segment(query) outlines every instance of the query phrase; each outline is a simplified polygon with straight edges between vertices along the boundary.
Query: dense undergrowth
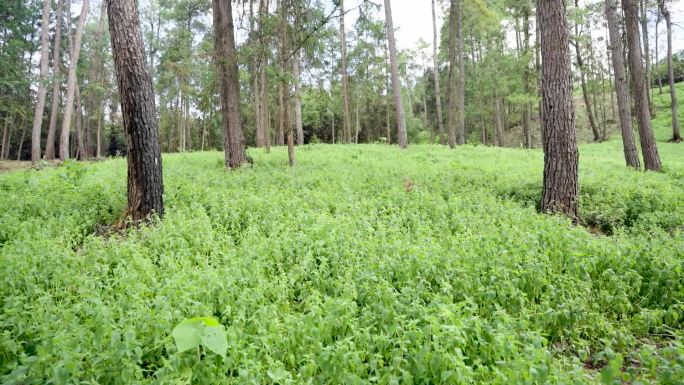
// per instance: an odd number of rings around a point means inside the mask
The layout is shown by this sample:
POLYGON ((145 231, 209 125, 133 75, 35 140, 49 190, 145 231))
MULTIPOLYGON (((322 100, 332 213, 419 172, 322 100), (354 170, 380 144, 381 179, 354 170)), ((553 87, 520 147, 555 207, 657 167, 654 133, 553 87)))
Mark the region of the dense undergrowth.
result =
POLYGON ((305 383, 320 384, 469 384, 473 383, 516 384, 650 383, 681 384, 684 377, 684 302, 683 145, 660 143, 665 172, 658 174, 625 169, 619 141, 581 147, 581 209, 584 222, 602 233, 571 225, 566 219, 538 214, 535 207, 540 195, 542 152, 467 146, 454 150, 430 146, 414 146, 405 151, 385 146, 307 146, 298 151, 299 166, 289 170, 284 148, 268 154, 252 149, 255 165, 236 172, 225 172, 219 152, 164 156, 166 218, 151 226, 108 237, 97 236, 96 226, 114 222, 125 206, 125 161, 112 160, 86 165, 73 163, 54 169, 0 175, 0 381, 4 384, 269 384, 305 383), (188 317, 216 317, 228 334, 228 353, 225 358, 203 349, 179 353, 171 336, 173 328, 188 317))

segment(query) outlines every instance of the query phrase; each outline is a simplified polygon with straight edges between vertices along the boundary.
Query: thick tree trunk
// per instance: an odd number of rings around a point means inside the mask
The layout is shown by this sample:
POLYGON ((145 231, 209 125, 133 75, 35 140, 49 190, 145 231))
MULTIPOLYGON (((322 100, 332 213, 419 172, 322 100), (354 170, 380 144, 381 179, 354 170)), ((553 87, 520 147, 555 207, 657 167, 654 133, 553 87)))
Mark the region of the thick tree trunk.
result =
POLYGON ((625 26, 628 44, 628 54, 632 88, 636 115, 639 128, 639 133, 644 163, 646 170, 656 171, 660 171, 662 167, 658 152, 656 141, 653 132, 650 119, 649 105, 647 96, 648 92, 646 85, 644 73, 639 30, 637 0, 622 0, 622 5, 625 17, 625 26))
POLYGON ((51 108, 46 143, 45 158, 51 160, 55 158, 55 150, 54 145, 58 114, 60 102, 61 90, 61 57, 60 53, 61 43, 61 28, 63 20, 63 5, 62 0, 58 0, 56 16, 56 23, 52 56, 53 60, 52 83, 53 87, 51 108))
POLYGON ((457 142, 457 131, 456 127, 457 123, 458 105, 458 82, 456 73, 458 64, 457 55, 457 41, 458 37, 457 26, 458 13, 457 0, 451 0, 450 4, 449 19, 448 53, 449 57, 449 69, 447 90, 448 106, 447 135, 450 148, 454 148, 457 142))
POLYGON ((77 78, 76 72, 81 48, 81 40, 84 26, 87 16, 89 0, 84 0, 82 6, 78 24, 75 33, 73 43, 70 54, 70 62, 67 83, 67 92, 60 139, 60 159, 64 160, 69 158, 69 139, 71 120, 73 114, 75 93, 77 78))
POLYGON ((294 105, 295 120, 295 124, 297 135, 297 145, 302 146, 304 145, 304 137, 302 117, 302 106, 301 83, 300 64, 301 56, 299 50, 292 59, 293 61, 293 72, 295 84, 294 105))
POLYGON ((675 85, 673 59, 672 26, 671 15, 663 0, 658 1, 659 8, 666 22, 667 38, 667 54, 668 76, 671 100, 671 119, 673 134, 671 141, 674 142, 681 142, 682 138, 680 132, 678 121, 678 106, 675 85))
POLYGON ((538 3, 538 11, 541 46, 542 66, 542 95, 543 117, 542 126, 545 133, 543 190, 541 208, 542 212, 560 213, 569 217, 576 223, 579 219, 578 196, 579 192, 578 175, 578 165, 579 155, 576 140, 575 115, 573 103, 573 92, 568 28, 566 16, 565 0, 545 0, 538 3))
POLYGON ((41 129, 45 105, 47 90, 46 85, 48 70, 49 43, 48 38, 51 0, 44 0, 43 5, 41 25, 41 53, 37 95, 37 99, 34 114, 32 129, 32 143, 31 160, 34 165, 40 160, 41 154, 41 129))
POLYGON ((616 0, 605 0, 605 9, 609 35, 611 55, 615 77, 615 85, 619 115, 619 122, 622 135, 624 153, 627 166, 640 169, 640 162, 632 131, 631 122, 631 104, 629 92, 629 87, 625 71, 624 62, 622 54, 622 42, 618 25, 616 0))
POLYGON ((345 27, 345 19, 344 0, 340 0, 340 33, 341 55, 342 82, 343 102, 343 123, 344 127, 343 128, 346 142, 351 142, 351 123, 350 102, 350 98, 348 82, 348 70, 347 68, 348 64, 345 27))
POLYGON ((122 110, 123 125, 126 136, 128 153, 128 206, 126 214, 134 221, 144 220, 154 213, 160 217, 164 216, 163 196, 162 163, 158 131, 154 92, 151 76, 146 67, 145 49, 142 37, 136 0, 107 0, 112 49, 116 70, 122 110))
POLYGON ((435 94, 437 129, 440 143, 444 144, 444 130, 442 112, 441 98, 440 79, 438 61, 438 48, 439 40, 438 40, 435 4, 435 0, 432 0, 432 9, 433 31, 433 73, 435 90, 435 94))
POLYGON ((392 19, 391 0, 384 0, 386 20, 387 36, 389 48, 390 69, 394 99, 397 128, 397 137, 399 146, 403 149, 407 147, 407 137, 403 103, 402 104, 401 85, 398 72, 398 64, 396 42, 395 42, 393 21, 392 19))
POLYGON ((218 81, 221 98, 221 109, 223 117, 225 165, 228 169, 238 169, 247 159, 239 102, 239 77, 237 53, 235 45, 234 30, 231 0, 213 0, 214 35, 215 47, 215 60, 218 72, 218 81))

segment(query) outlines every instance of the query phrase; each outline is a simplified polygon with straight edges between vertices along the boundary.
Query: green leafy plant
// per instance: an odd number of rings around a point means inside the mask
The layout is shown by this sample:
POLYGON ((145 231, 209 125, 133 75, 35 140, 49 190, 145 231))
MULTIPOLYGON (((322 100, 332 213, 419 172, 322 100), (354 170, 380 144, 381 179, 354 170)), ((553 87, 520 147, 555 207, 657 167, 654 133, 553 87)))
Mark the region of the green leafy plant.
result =
POLYGON ((189 350, 198 348, 201 346, 212 352, 225 358, 228 347, 227 338, 224 326, 219 323, 214 317, 197 317, 184 320, 174 328, 172 334, 177 348, 180 353, 189 350))

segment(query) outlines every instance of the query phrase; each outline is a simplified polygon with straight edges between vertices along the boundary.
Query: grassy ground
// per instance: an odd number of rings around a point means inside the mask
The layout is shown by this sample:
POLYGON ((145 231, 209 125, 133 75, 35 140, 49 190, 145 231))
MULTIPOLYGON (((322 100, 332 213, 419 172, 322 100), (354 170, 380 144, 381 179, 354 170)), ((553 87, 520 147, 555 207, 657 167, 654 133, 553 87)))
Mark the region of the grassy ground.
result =
MULTIPOLYGON (((297 152, 299 166, 289 170, 285 149, 277 148, 270 154, 251 150, 255 165, 236 172, 224 172, 221 153, 196 153, 164 156, 166 218, 160 223, 109 238, 96 235, 97 226, 114 222, 125 206, 125 161, 120 159, 90 164, 67 163, 58 168, 0 174, 0 382, 4 384, 167 384, 284 383, 341 384, 527 383, 544 384, 622 383, 638 379, 644 383, 681 384, 684 377, 684 205, 684 144, 658 143, 666 171, 656 174, 625 169, 619 140, 581 146, 581 211, 586 227, 575 227, 563 218, 537 214, 543 157, 540 151, 465 146, 454 151, 434 146, 413 146, 405 151, 385 146, 306 146, 297 152), (179 353, 170 332, 184 318, 214 316, 227 328, 228 353, 224 359, 205 349, 179 353)), ((667 139, 668 125, 657 120, 658 138, 667 139)))

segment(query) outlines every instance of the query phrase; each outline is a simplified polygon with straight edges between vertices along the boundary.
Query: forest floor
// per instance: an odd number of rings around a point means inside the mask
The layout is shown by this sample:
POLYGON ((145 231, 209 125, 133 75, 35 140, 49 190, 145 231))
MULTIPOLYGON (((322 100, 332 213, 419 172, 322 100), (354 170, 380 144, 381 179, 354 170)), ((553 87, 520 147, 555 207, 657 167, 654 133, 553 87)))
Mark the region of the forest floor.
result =
POLYGON ((298 167, 288 168, 286 149, 250 150, 255 165, 227 173, 220 152, 164 155, 165 219, 141 228, 105 237, 97 234, 98 225, 114 223, 126 204, 126 167, 124 158, 88 163, 68 162, 60 167, 0 174, 0 384, 76 383, 127 384, 191 383, 195 384, 382 383, 597 384, 642 383, 681 384, 684 369, 684 144, 668 144, 667 108, 660 108, 655 122, 664 172, 646 173, 625 168, 620 139, 580 146, 581 226, 574 226, 564 218, 537 213, 544 157, 540 150, 505 149, 467 145, 454 150, 437 146, 412 146, 407 150, 381 145, 312 145, 297 149, 298 167), (214 354, 207 339, 192 351, 180 352, 171 334, 175 326, 190 317, 215 317, 227 335, 226 356, 214 354))

